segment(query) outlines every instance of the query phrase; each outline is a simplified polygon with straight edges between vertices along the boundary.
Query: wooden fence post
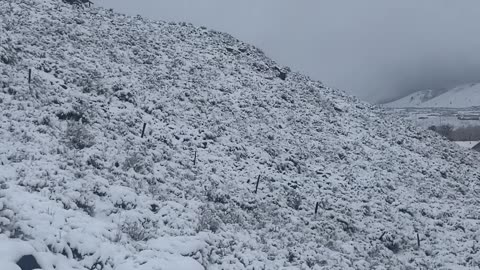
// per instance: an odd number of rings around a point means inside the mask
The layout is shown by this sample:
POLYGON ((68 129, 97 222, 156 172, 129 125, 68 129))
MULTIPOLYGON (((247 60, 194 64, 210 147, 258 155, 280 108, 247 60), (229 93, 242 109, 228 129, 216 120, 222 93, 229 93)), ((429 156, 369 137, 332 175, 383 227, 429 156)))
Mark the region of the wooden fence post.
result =
POLYGON ((195 150, 193 163, 195 167, 196 164, 197 156, 197 150, 195 150))
POLYGON ((258 189, 260 181, 261 175, 259 175, 257 181, 256 185, 255 194, 257 194, 258 189))
POLYGON ((144 122, 141 136, 142 139, 144 136, 144 135, 146 127, 147 124, 145 123, 144 122))

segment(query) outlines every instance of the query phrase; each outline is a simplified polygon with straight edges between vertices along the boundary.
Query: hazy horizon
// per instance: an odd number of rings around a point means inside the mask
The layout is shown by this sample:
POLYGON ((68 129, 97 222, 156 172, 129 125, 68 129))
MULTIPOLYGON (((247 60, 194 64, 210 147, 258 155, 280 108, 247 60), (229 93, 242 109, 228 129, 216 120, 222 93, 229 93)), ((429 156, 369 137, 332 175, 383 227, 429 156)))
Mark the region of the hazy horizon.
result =
POLYGON ((371 0, 367 4, 350 0, 331 2, 327 1, 299 0, 294 2, 283 0, 244 1, 212 0, 197 1, 179 0, 138 0, 134 2, 126 0, 98 0, 97 4, 119 12, 167 21, 184 21, 229 33, 242 40, 258 47, 279 63, 306 74, 333 87, 339 88, 372 102, 376 102, 402 96, 418 90, 451 88, 460 84, 480 81, 480 56, 477 52, 480 45, 477 22, 480 14, 480 2, 469 0, 454 2, 443 0, 425 0, 420 2, 412 0, 390 2, 371 0))

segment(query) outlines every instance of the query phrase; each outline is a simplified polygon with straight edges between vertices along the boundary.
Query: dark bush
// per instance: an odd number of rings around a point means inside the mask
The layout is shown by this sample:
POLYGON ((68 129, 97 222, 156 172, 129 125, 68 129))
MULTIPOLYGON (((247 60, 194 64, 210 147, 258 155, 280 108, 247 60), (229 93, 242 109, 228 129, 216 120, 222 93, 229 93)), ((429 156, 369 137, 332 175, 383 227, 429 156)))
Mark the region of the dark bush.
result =
POLYGON ((88 0, 63 0, 63 2, 73 5, 82 6, 90 4, 92 4, 92 2, 88 0))
POLYGON ((449 125, 444 125, 440 126, 432 126, 427 129, 434 131, 447 138, 450 139, 452 133, 454 129, 453 130, 453 126, 449 125))
POLYGON ((430 126, 428 129, 436 132, 452 141, 476 141, 480 140, 480 126, 474 126, 454 128, 453 126, 449 125, 443 125, 439 126, 430 126))

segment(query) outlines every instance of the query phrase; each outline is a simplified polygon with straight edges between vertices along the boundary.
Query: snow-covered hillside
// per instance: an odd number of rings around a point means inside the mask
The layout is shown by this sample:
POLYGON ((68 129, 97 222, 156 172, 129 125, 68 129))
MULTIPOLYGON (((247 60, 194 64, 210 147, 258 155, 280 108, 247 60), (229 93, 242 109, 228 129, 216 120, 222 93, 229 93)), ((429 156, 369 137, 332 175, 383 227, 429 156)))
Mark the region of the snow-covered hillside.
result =
POLYGON ((300 74, 283 69, 257 49, 228 35, 182 23, 157 22, 120 15, 104 9, 75 9, 55 0, 0 0, 0 269, 19 269, 15 263, 23 256, 32 255, 43 269, 159 270, 164 269, 476 269, 480 266, 480 154, 465 151, 430 131, 421 131, 337 90, 329 88, 300 74), (32 72, 30 85, 27 77, 29 68, 32 72))
POLYGON ((417 107, 426 108, 430 107, 445 108, 464 108, 480 106, 480 83, 464 85, 442 92, 435 92, 431 90, 422 91, 416 92, 410 95, 395 101, 385 104, 386 107, 393 107, 397 108, 410 107, 417 107))
POLYGON ((425 91, 421 91, 415 92, 407 96, 389 103, 385 104, 385 106, 390 107, 398 108, 411 107, 416 107, 420 106, 425 102, 431 99, 437 95, 435 91, 433 90, 423 90, 425 91))
POLYGON ((457 87, 446 92, 439 96, 424 103, 423 106, 428 107, 439 107, 462 108, 477 106, 480 106, 480 84, 470 84, 457 87))

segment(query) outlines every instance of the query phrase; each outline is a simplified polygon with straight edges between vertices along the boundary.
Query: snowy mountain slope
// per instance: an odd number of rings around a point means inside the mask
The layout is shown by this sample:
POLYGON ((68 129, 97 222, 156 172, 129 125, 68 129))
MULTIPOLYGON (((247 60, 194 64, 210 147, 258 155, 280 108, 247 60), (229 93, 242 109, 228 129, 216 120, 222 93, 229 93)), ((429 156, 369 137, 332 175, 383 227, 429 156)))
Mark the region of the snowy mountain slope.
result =
POLYGON ((385 106, 390 107, 398 108, 409 107, 419 107, 425 102, 433 98, 437 95, 434 90, 423 90, 425 91, 420 91, 416 92, 404 97, 389 103, 386 103, 385 106))
POLYGON ((461 108, 477 106, 480 106, 480 84, 470 84, 466 85, 463 85, 452 89, 433 99, 429 100, 423 104, 426 107, 442 107, 461 108))
POLYGON ((276 64, 257 49, 228 35, 181 23, 156 22, 117 14, 103 9, 75 9, 53 0, 16 0, 0 2, 0 200, 0 251, 0 265, 16 270, 15 262, 24 255, 34 255, 42 269, 117 269, 122 270, 197 269, 474 269, 480 266, 479 226, 480 220, 479 154, 464 151, 433 133, 420 131, 341 92, 292 71, 282 80, 276 64), (28 84, 28 68, 32 68, 32 82, 28 84), (146 122, 145 137, 140 136, 146 122))
POLYGON ((390 103, 384 105, 388 107, 419 107, 458 108, 464 108, 480 106, 480 83, 463 85, 441 93, 435 94, 432 90, 420 91, 390 103))

